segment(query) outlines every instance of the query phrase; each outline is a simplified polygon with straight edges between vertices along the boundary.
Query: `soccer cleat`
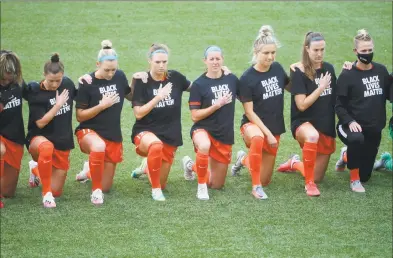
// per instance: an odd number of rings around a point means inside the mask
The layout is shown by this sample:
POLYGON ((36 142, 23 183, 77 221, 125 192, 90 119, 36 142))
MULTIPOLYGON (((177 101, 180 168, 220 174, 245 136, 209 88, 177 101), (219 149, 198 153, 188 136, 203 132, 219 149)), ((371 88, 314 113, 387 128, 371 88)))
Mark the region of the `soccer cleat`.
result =
POLYGON ((277 169, 278 172, 296 172, 296 169, 293 168, 293 165, 297 162, 301 162, 300 157, 300 156, 296 154, 292 154, 289 159, 285 162, 280 165, 279 166, 277 169))
POLYGON ((352 190, 352 191, 360 193, 364 193, 365 192, 365 188, 364 188, 359 180, 354 180, 356 181, 352 181, 350 182, 350 186, 352 190))
POLYGON ((104 195, 102 191, 102 190, 97 188, 97 189, 92 192, 91 197, 91 202, 96 205, 100 205, 103 204, 104 200, 104 195))
POLYGON ((383 170, 387 169, 387 163, 392 160, 392 157, 389 152, 385 152, 381 154, 381 158, 379 160, 375 161, 374 166, 374 170, 383 170))
POLYGON ((33 174, 32 170, 38 166, 38 163, 32 160, 30 161, 29 162, 29 172, 30 170, 29 183, 30 187, 33 188, 38 187, 40 183, 40 179, 36 176, 33 174))
POLYGON ((260 186, 253 187, 252 191, 252 195, 257 199, 261 199, 261 200, 265 199, 269 198, 268 197, 264 191, 262 187, 262 186, 258 185, 260 186))
POLYGON ((153 188, 152 191, 152 196, 153 200, 158 201, 164 201, 166 200, 162 192, 162 189, 160 188, 153 188))
POLYGON ((47 192, 44 196, 43 199, 43 206, 46 208, 55 208, 56 206, 55 199, 52 194, 51 192, 47 192))
POLYGON ((232 165, 231 172, 232 176, 236 176, 239 175, 240 171, 244 166, 242 163, 243 158, 247 155, 246 154, 243 150, 241 150, 237 152, 237 156, 236 161, 234 165, 232 165))
POLYGON ((340 157, 338 161, 336 163, 335 167, 336 171, 340 171, 340 172, 345 170, 347 164, 344 160, 344 155, 347 151, 347 147, 343 146, 345 147, 342 147, 340 153, 340 157))
POLYGON ((202 184, 199 184, 198 182, 197 198, 200 200, 209 200, 208 190, 207 185, 206 183, 202 184))
POLYGON ((89 180, 88 176, 89 168, 89 162, 87 161, 85 161, 83 167, 82 171, 79 172, 76 176, 76 181, 80 181, 78 182, 84 183, 88 181, 89 180))
POLYGON ((195 179, 195 174, 192 169, 194 163, 190 157, 188 156, 184 156, 182 160, 183 169, 184 173, 184 176, 185 180, 190 181, 196 180, 195 179))
POLYGON ((4 208, 4 204, 0 199, 0 209, 3 208, 4 208))
POLYGON ((310 182, 305 185, 306 194, 309 196, 315 197, 320 196, 320 192, 317 187, 317 186, 314 182, 310 182))
POLYGON ((147 158, 143 158, 139 167, 135 169, 131 172, 131 177, 136 179, 137 178, 138 178, 144 174, 145 174, 145 170, 147 166, 147 158))

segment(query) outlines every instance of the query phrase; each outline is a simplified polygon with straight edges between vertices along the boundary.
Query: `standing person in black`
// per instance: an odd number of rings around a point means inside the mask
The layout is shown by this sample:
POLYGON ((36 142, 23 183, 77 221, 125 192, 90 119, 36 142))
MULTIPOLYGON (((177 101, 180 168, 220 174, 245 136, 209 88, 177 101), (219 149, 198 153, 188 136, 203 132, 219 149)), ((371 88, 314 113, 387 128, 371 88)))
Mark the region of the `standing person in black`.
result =
POLYGON ((243 150, 238 152, 236 162, 232 167, 232 174, 236 175, 244 165, 248 168, 250 172, 252 180, 252 193, 255 198, 260 199, 268 199, 262 187, 270 183, 272 175, 279 143, 280 135, 285 132, 284 115, 284 89, 289 89, 289 78, 281 64, 275 61, 277 48, 279 47, 279 42, 275 36, 272 27, 268 25, 264 25, 260 29, 257 37, 253 45, 253 55, 252 66, 247 69, 240 78, 241 85, 239 98, 243 105, 245 113, 241 122, 241 133, 244 141, 249 150, 248 156, 243 150))
MULTIPOLYGON (((10 197, 14 196, 19 176, 21 161, 23 154, 23 149, 25 134, 22 112, 22 90, 24 86, 24 82, 22 78, 22 71, 20 61, 15 52, 5 50, 1 50, 0 53, 0 197, 10 197)), ((3 208, 4 204, 0 199, 0 208, 3 208)))
POLYGON ((335 101, 336 79, 334 68, 330 63, 324 61, 324 56, 326 43, 322 34, 318 32, 308 32, 305 36, 302 53, 302 59, 300 64, 296 66, 295 71, 291 71, 291 91, 292 95, 291 100, 291 129, 293 137, 298 141, 302 149, 305 181, 305 188, 307 196, 319 196, 320 192, 315 183, 322 180, 326 172, 331 154, 334 153, 336 145, 335 139, 336 135, 335 128, 335 114, 334 107, 335 101))
POLYGON ((234 121, 235 101, 239 93, 240 82, 234 74, 225 75, 222 69, 224 59, 222 51, 218 46, 210 46, 205 50, 204 57, 204 62, 208 70, 194 81, 190 91, 189 104, 191 112, 191 117, 194 123, 190 131, 190 134, 194 144, 196 155, 194 170, 198 176, 198 183, 197 198, 201 200, 209 200, 209 198, 207 186, 218 189, 223 187, 227 173, 228 165, 231 161, 232 147, 234 143, 234 121), (208 171, 209 164, 211 172, 208 171))
POLYGON ((348 146, 347 151, 347 165, 350 170, 350 186, 353 192, 366 192, 361 182, 366 182, 370 179, 381 138, 381 132, 386 124, 386 101, 389 97, 389 89, 391 85, 389 74, 385 66, 372 61, 374 52, 374 43, 370 35, 366 30, 361 29, 354 38, 354 53, 358 57, 351 70, 344 69, 338 78, 337 87, 337 97, 335 109, 339 120, 337 127, 337 132, 341 141, 348 146))
POLYGON ((146 162, 142 163, 146 168, 145 170, 149 177, 152 187, 152 198, 157 201, 166 201, 162 191, 166 185, 167 180, 175 155, 177 147, 183 145, 181 130, 181 110, 182 96, 183 92, 189 90, 191 83, 186 77, 177 71, 168 69, 169 48, 163 44, 153 44, 148 51, 148 60, 150 68, 148 75, 146 84, 140 79, 134 79, 134 88, 132 100, 133 109, 136 120, 132 130, 131 138, 136 147, 136 153, 143 157, 147 157, 146 162))
POLYGON ((75 131, 81 151, 89 155, 89 161, 87 169, 83 169, 76 177, 80 181, 91 178, 92 182, 92 187, 91 202, 96 205, 103 204, 104 200, 103 192, 107 192, 111 189, 117 164, 123 161, 123 151, 121 125, 121 121, 120 117, 123 106, 124 98, 131 99, 131 91, 126 76, 122 70, 118 69, 118 56, 116 52, 112 47, 112 42, 108 40, 101 41, 102 49, 99 51, 97 61, 97 71, 90 73, 91 83, 85 81, 79 85, 78 94, 76 98, 76 118, 80 123, 75 131))
POLYGON ((73 100, 76 94, 75 84, 68 77, 64 76, 64 66, 56 52, 44 66, 44 73, 45 79, 40 82, 30 82, 27 86, 26 98, 29 105, 29 115, 28 132, 26 138, 26 146, 34 161, 29 161, 30 173, 29 183, 31 187, 36 187, 40 181, 42 185, 43 206, 47 208, 57 207, 54 197, 58 197, 61 195, 69 167, 69 158, 70 150, 74 148, 72 124, 72 120, 73 100))

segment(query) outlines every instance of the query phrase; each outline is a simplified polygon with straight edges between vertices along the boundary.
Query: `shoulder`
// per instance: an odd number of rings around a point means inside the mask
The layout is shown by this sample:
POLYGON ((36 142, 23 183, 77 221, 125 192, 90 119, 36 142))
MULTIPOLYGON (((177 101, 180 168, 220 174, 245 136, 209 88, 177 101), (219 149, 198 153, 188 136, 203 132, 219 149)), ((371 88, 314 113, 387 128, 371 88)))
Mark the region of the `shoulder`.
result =
POLYGON ((69 86, 73 87, 74 86, 74 82, 68 77, 67 76, 63 76, 63 81, 62 81, 65 86, 69 86))
POLYGON ((385 70, 387 74, 388 72, 388 71, 385 65, 384 65, 380 63, 372 62, 373 66, 377 69, 385 72, 385 70))
POLYGON ((29 92, 33 92, 36 93, 40 91, 40 83, 36 81, 32 81, 28 83, 27 85, 27 89, 29 92))
POLYGON ((330 72, 334 72, 335 71, 334 67, 331 63, 327 62, 323 62, 322 67, 322 69, 324 69, 330 72))
POLYGON ((228 78, 228 79, 236 81, 236 82, 239 81, 238 77, 234 74, 232 72, 231 74, 225 75, 224 74, 224 78, 228 78))

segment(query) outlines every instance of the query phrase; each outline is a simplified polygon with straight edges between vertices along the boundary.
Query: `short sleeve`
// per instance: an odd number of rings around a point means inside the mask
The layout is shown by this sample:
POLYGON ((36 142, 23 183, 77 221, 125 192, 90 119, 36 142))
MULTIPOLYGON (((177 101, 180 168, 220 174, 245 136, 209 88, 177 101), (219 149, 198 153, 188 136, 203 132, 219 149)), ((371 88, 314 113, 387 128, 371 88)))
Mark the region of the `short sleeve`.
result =
POLYGON ((247 102, 251 102, 252 100, 252 87, 249 82, 247 78, 244 76, 242 76, 238 82, 239 94, 239 99, 242 103, 247 102))
POLYGON ((390 80, 389 92, 389 96, 390 102, 393 102, 393 73, 390 74, 389 82, 390 80))
POLYGON ((67 77, 67 82, 65 83, 67 83, 66 87, 69 91, 69 96, 72 100, 76 100, 75 99, 77 95, 77 90, 74 83, 71 79, 67 77))
POLYGON ((282 74, 283 74, 284 80, 284 87, 289 84, 290 80, 290 78, 287 73, 282 66, 282 65, 278 63, 279 66, 282 74))
POLYGON ((339 96, 348 96, 348 93, 349 85, 347 76, 346 71, 343 70, 337 80, 336 87, 336 95, 339 96))
POLYGON ((299 68, 295 68, 295 72, 291 70, 290 78, 292 82, 291 93, 293 95, 307 94, 306 83, 305 85, 304 78, 304 74, 299 68))
POLYGON ((148 86, 146 84, 144 85, 141 79, 136 79, 134 87, 134 90, 132 98, 132 107, 137 106, 143 106, 147 102, 144 96, 144 88, 148 86))
POLYGON ((81 84, 79 84, 79 86, 75 100, 76 104, 75 107, 78 109, 88 109, 90 100, 89 87, 91 87, 92 86, 81 84))
POLYGON ((183 74, 179 73, 178 74, 180 83, 182 91, 186 91, 190 86, 191 85, 191 81, 188 80, 183 74))
POLYGON ((202 95, 201 97, 199 86, 195 84, 195 81, 193 85, 191 88, 189 99, 189 106, 190 110, 195 109, 200 109, 202 104, 202 95))
POLYGON ((124 92, 125 96, 126 96, 131 93, 131 88, 129 84, 128 80, 124 72, 122 72, 122 78, 123 76, 122 82, 124 85, 124 92))

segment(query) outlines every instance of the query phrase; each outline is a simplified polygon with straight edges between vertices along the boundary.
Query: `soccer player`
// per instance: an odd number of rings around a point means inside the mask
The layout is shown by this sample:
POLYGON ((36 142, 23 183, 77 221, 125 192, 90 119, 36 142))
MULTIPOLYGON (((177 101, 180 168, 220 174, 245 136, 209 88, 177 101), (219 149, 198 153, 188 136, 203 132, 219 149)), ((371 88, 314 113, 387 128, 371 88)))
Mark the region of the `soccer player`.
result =
POLYGON ((72 120, 73 100, 76 94, 75 86, 71 79, 64 75, 64 66, 56 52, 44 66, 44 73, 45 79, 40 82, 30 82, 27 86, 26 96, 29 106, 29 113, 28 132, 26 138, 26 146, 33 159, 29 162, 30 172, 29 183, 31 187, 37 187, 41 181, 42 187, 43 205, 47 208, 52 208, 56 207, 55 197, 59 197, 62 193, 63 188, 69 167, 69 160, 70 150, 74 148, 72 124, 72 120))
POLYGON ((337 126, 338 135, 341 141, 348 146, 347 153, 347 158, 348 162, 347 166, 350 170, 350 186, 353 192, 366 192, 361 182, 366 182, 370 179, 381 138, 381 132, 386 124, 386 101, 389 97, 389 89, 391 86, 391 80, 388 72, 385 66, 372 61, 374 52, 374 43, 372 38, 366 30, 361 29, 354 38, 354 52, 357 57, 352 69, 348 70, 344 69, 340 75, 337 82, 337 93, 336 112, 339 119, 337 126))
POLYGON ((191 83, 185 76, 174 70, 168 70, 169 48, 163 44, 153 44, 148 51, 148 60, 150 68, 147 79, 147 85, 140 79, 135 80, 134 90, 132 100, 133 109, 136 120, 132 130, 132 134, 131 138, 136 147, 136 153, 148 159, 141 164, 148 169, 145 169, 150 180, 152 188, 152 198, 157 201, 166 201, 162 191, 166 185, 167 180, 174 158, 177 147, 182 145, 181 122, 181 111, 182 95, 184 91, 189 90, 191 83))
MULTIPOLYGON (((13 51, 1 50, 0 53, 0 197, 10 197, 14 196, 19 176, 21 161, 23 154, 23 146, 25 137, 25 133, 22 112, 22 91, 24 83, 22 76, 22 71, 20 61, 18 57, 13 51)), ((4 205, 1 199, 0 200, 0 208, 3 208, 4 205)))
MULTIPOLYGON (((324 176, 332 153, 334 153, 336 145, 335 139, 336 135, 335 128, 335 114, 334 107, 335 101, 336 79, 334 68, 330 63, 324 61, 324 56, 326 43, 322 34, 317 32, 308 32, 305 36, 302 53, 301 68, 296 67, 294 72, 291 70, 291 81, 292 85, 291 90, 292 95, 291 100, 291 129, 293 137, 298 141, 302 149, 305 183, 305 189, 308 196, 319 196, 320 192, 315 183, 321 181, 324 176)), ((291 159, 279 167, 290 165, 291 159)))
POLYGON ((197 80, 193 82, 189 99, 189 104, 191 111, 191 116, 194 123, 190 132, 194 144, 196 155, 196 160, 194 165, 189 157, 187 167, 193 167, 198 177, 198 183, 197 198, 201 200, 208 200, 209 196, 207 186, 217 189, 222 188, 225 182, 228 166, 231 160, 231 156, 232 146, 234 142, 234 122, 235 100, 239 93, 239 86, 240 82, 236 76, 232 74, 226 75, 222 72, 222 67, 224 59, 222 51, 218 46, 210 46, 205 50, 204 57, 204 61, 208 71, 201 75, 197 80), (210 171, 208 171, 209 161, 210 157, 210 171))
POLYGON ((245 113, 241 122, 241 130, 244 142, 249 149, 248 155, 243 151, 238 151, 236 163, 232 167, 232 175, 238 174, 241 168, 245 166, 249 169, 252 180, 252 193, 255 198, 260 199, 266 199, 267 197, 262 187, 270 183, 279 143, 280 135, 285 132, 284 117, 283 113, 284 103, 284 89, 289 90, 289 78, 280 63, 275 62, 276 52, 280 44, 274 34, 272 27, 268 25, 264 25, 260 29, 257 37, 253 45, 253 51, 252 66, 245 71, 240 79, 241 84, 239 97, 244 107, 245 113))
POLYGON ((130 99, 131 88, 129 87, 127 78, 123 71, 118 68, 118 56, 116 52, 112 47, 112 42, 108 40, 104 40, 101 44, 102 48, 98 53, 97 64, 97 70, 89 74, 92 79, 91 85, 87 82, 80 83, 76 103, 76 117, 79 123, 75 131, 81 151, 89 155, 89 170, 84 169, 77 176, 77 180, 86 180, 90 177, 92 181, 92 186, 91 203, 98 205, 103 204, 104 200, 103 192, 108 192, 112 185, 117 163, 121 162, 123 158, 123 151, 120 115, 123 107, 124 98, 130 99))

